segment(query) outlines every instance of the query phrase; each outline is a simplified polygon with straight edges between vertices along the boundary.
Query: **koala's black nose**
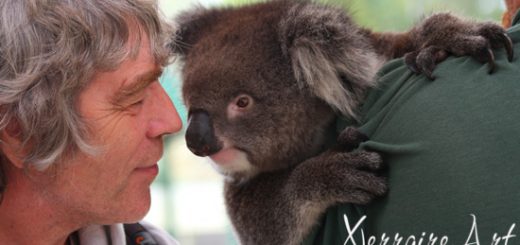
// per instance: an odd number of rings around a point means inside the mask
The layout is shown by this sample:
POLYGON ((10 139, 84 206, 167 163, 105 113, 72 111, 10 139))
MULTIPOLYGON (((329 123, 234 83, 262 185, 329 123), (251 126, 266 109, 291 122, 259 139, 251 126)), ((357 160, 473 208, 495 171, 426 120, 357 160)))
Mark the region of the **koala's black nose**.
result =
POLYGON ((209 115, 206 111, 202 110, 196 110, 194 111, 190 111, 188 119, 188 125, 185 137, 186 139, 187 147, 195 154, 199 156, 207 156, 215 153, 219 151, 222 147, 220 143, 215 135, 211 119, 209 115))

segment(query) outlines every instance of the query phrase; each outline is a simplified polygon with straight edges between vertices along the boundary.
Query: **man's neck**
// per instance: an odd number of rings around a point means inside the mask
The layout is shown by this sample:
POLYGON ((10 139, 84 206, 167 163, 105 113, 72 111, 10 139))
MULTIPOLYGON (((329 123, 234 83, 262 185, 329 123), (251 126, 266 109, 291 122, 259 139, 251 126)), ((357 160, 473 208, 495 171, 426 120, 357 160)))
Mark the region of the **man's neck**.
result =
POLYGON ((11 169, 7 187, 3 195, 3 200, 0 204, 0 241, 9 241, 10 244, 31 244, 62 245, 66 243, 68 237, 74 230, 79 229, 80 224, 73 224, 73 219, 67 219, 64 211, 53 205, 43 196, 44 194, 35 187, 35 183, 28 178, 22 170, 15 170, 11 169))

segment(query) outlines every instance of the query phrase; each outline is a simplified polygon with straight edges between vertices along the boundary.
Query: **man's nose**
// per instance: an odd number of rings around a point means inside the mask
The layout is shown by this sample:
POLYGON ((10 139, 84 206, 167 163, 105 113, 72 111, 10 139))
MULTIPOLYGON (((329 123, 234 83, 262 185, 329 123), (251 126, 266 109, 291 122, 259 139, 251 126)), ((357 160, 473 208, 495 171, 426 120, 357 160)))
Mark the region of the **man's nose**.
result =
POLYGON ((177 111, 170 98, 164 89, 159 82, 155 82, 150 85, 152 93, 151 93, 153 101, 152 110, 152 117, 149 128, 147 134, 148 137, 156 137, 164 135, 169 134, 175 133, 181 130, 182 126, 182 122, 177 111))

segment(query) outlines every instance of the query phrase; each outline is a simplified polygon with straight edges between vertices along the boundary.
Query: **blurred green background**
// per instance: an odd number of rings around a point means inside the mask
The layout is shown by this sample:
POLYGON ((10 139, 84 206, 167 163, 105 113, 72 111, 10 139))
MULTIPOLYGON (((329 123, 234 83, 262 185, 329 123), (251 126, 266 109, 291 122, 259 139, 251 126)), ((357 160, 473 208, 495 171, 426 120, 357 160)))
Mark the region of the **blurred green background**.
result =
MULTIPOLYGON (((437 11, 450 11, 461 15, 483 20, 499 20, 502 10, 501 6, 503 3, 499 0, 414 0, 337 0, 322 0, 318 2, 323 2, 337 6, 341 6, 351 13, 356 21, 363 26, 371 27, 372 29, 380 31, 392 31, 405 30, 418 20, 424 16, 437 11)), ((259 2, 248 0, 228 0, 224 3, 235 5, 247 4, 253 2, 259 2)))
MULTIPOLYGON (((152 207, 145 219, 162 227, 172 234, 184 245, 228 245, 237 244, 234 239, 231 227, 226 215, 222 194, 222 179, 208 164, 209 159, 197 157, 187 150, 182 131, 176 135, 169 137, 166 144, 165 154, 160 163, 161 172, 158 178, 152 186, 152 207)), ((358 24, 379 31, 401 31, 409 28, 424 16, 440 11, 449 11, 459 15, 478 20, 500 21, 501 15, 505 8, 503 2, 498 0, 368 0, 324 0, 323 2, 343 7, 351 14, 358 24)), ((191 8, 197 5, 212 6, 228 6, 248 4, 255 2, 250 0, 202 0, 198 1, 184 0, 159 0, 161 9, 165 16, 171 20, 181 11, 191 8)), ((180 89, 181 79, 178 63, 167 67, 165 74, 161 77, 161 82, 173 100, 185 124, 186 120, 186 113, 180 98, 180 89)))

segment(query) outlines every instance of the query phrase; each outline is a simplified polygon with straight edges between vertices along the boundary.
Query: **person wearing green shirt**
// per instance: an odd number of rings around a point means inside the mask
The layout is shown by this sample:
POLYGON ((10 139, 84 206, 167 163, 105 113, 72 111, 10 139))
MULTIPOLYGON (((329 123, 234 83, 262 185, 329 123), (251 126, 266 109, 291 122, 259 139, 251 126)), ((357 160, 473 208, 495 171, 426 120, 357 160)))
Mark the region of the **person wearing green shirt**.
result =
MULTIPOLYGON (((365 103, 361 108, 362 120, 358 127, 371 139, 360 146, 382 153, 388 166, 387 175, 390 189, 388 195, 365 207, 344 204, 329 209, 319 225, 305 240, 303 244, 383 244, 430 245, 445 244, 468 245, 493 244, 520 244, 520 212, 520 60, 516 57, 510 63, 504 50, 495 50, 496 72, 488 75, 488 66, 468 57, 450 58, 438 65, 433 73, 437 80, 431 81, 423 75, 415 75, 407 68, 402 59, 391 61, 380 70, 379 87, 370 92, 365 103)), ((520 55, 520 17, 518 13, 508 33, 514 44, 514 52, 520 55)), ((349 125, 343 120, 338 129, 349 125)))

